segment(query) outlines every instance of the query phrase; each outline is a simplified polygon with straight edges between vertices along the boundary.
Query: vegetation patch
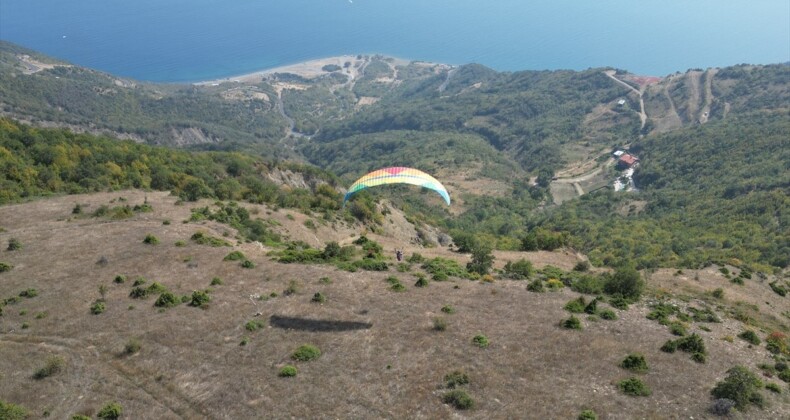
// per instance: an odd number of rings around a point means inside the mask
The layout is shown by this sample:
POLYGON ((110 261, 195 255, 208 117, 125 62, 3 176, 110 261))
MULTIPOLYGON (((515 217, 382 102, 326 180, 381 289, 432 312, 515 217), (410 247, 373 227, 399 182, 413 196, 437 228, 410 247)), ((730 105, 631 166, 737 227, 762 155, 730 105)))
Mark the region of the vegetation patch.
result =
POLYGON ((5 402, 0 400, 0 419, 9 420, 24 420, 30 418, 30 413, 25 407, 11 403, 5 402))
POLYGON ((0 273, 10 271, 13 267, 14 266, 10 264, 5 262, 0 262, 0 273))
POLYGON ((298 361, 303 361, 303 362, 315 360, 321 356, 321 352, 319 348, 312 345, 306 344, 299 347, 292 353, 291 358, 298 361))
POLYGON ((279 370, 278 375, 278 376, 283 377, 293 377, 297 375, 298 371, 296 367, 292 365, 285 365, 279 370))
POLYGON ((189 305, 190 306, 202 308, 204 309, 207 308, 210 301, 210 297, 208 291, 193 291, 189 305))
POLYGON ((488 347, 490 343, 488 338, 485 335, 479 334, 472 338, 472 343, 481 348, 486 348, 488 347))
POLYGON ((122 406, 116 402, 112 402, 105 405, 97 414, 97 418, 107 420, 115 420, 120 418, 123 412, 122 406))
POLYGON ((91 305, 90 310, 92 314, 97 315, 103 313, 106 309, 106 307, 105 302, 101 301, 96 301, 91 305))
POLYGON ((624 369, 629 370, 636 373, 646 373, 649 369, 647 363, 643 355, 636 353, 628 354, 625 359, 620 363, 620 367, 624 369))
POLYGON ((758 345, 762 342, 758 336, 754 331, 750 330, 746 330, 739 334, 738 337, 754 345, 758 345))
POLYGON ((33 378, 38 380, 46 378, 62 372, 65 366, 65 360, 61 357, 57 356, 53 356, 48 358, 44 366, 35 371, 33 375, 33 378))
POLYGON ((163 291, 159 296, 155 302, 154 306, 163 308, 167 308, 174 307, 180 304, 181 300, 174 294, 168 291, 163 291))
POLYGON ((244 326, 245 330, 252 332, 256 331, 263 328, 266 325, 263 321, 255 319, 256 320, 251 320, 247 322, 244 326))
POLYGON ((460 386, 464 385, 468 385, 470 381, 468 375, 461 371, 457 370, 444 375, 444 386, 449 389, 453 389, 460 386))
POLYGON ((443 402, 450 405, 459 410, 466 410, 474 408, 474 401, 469 395, 466 391, 459 389, 455 389, 445 393, 442 397, 443 402))
POLYGON ((246 258, 244 254, 240 251, 232 251, 223 258, 223 261, 233 261, 246 260, 246 258))
POLYGON ((583 296, 577 298, 570 301, 565 304, 564 309, 572 313, 585 313, 586 302, 583 296))
POLYGON ((562 321, 561 324, 562 327, 568 329, 580 330, 582 329, 582 325, 579 318, 576 317, 572 315, 569 318, 562 321))
POLYGON ((203 232, 197 232, 192 235, 190 239, 196 243, 202 245, 207 245, 213 247, 229 247, 232 245, 224 239, 213 237, 208 235, 203 232))
POLYGON ((152 245, 156 245, 160 243, 159 239, 155 236, 151 234, 147 234, 143 240, 143 243, 146 244, 152 245))
POLYGON ((624 394, 632 396, 648 396, 652 393, 648 386, 643 383, 639 378, 633 377, 618 382, 618 387, 624 394))
POLYGON ((715 398, 720 399, 726 399, 732 401, 738 410, 745 410, 751 405, 755 405, 762 408, 764 404, 762 394, 758 391, 763 385, 759 378, 749 370, 742 366, 735 366, 727 371, 727 377, 723 380, 717 383, 711 391, 711 395, 715 398))
POLYGON ((311 299, 311 302, 318 303, 323 303, 327 300, 326 299, 325 295, 320 292, 316 292, 311 299))

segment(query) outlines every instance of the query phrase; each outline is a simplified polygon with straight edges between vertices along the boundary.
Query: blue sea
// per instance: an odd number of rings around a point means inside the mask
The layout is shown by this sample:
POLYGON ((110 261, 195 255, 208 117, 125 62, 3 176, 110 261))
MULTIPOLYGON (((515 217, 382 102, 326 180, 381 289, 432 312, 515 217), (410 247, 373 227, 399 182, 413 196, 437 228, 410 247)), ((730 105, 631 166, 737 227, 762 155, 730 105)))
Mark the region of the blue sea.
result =
POLYGON ((237 75, 323 57, 347 54, 383 54, 401 58, 454 64, 479 63, 500 71, 559 69, 581 70, 591 67, 612 66, 640 74, 661 76, 686 69, 733 65, 741 63, 764 64, 790 61, 790 0, 553 0, 549 1, 511 0, 101 0, 0 0, 0 38, 80 65, 135 79, 162 82, 205 80, 237 75))

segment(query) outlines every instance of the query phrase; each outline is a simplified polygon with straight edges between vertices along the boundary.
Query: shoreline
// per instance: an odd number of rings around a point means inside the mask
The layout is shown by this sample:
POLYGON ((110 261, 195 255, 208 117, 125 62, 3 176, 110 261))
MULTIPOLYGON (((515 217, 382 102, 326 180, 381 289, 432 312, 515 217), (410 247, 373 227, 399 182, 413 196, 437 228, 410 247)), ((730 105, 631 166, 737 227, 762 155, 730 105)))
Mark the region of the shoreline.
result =
MULTIPOLYGON (((345 55, 326 57, 252 72, 223 78, 192 82, 191 85, 204 86, 217 86, 223 83, 259 83, 274 73, 287 73, 310 79, 330 73, 322 69, 328 65, 335 65, 341 68, 340 72, 353 79, 357 77, 360 70, 370 62, 373 57, 382 57, 396 65, 405 65, 415 61, 388 56, 363 54, 357 55, 345 55)), ((425 63, 433 65, 438 63, 425 63)))

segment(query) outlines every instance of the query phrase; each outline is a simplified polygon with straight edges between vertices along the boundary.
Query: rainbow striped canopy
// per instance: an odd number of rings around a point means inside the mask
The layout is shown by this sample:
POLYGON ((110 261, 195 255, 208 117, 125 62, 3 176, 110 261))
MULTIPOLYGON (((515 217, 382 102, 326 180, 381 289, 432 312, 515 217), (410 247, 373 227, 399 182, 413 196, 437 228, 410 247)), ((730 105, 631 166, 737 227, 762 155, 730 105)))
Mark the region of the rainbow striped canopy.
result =
POLYGON ((417 169, 404 167, 391 167, 373 171, 363 176, 353 183, 344 197, 344 204, 355 193, 363 189, 370 187, 387 184, 409 184, 416 185, 433 190, 440 194, 447 204, 450 205, 450 198, 448 193, 444 186, 437 180, 433 177, 417 169))

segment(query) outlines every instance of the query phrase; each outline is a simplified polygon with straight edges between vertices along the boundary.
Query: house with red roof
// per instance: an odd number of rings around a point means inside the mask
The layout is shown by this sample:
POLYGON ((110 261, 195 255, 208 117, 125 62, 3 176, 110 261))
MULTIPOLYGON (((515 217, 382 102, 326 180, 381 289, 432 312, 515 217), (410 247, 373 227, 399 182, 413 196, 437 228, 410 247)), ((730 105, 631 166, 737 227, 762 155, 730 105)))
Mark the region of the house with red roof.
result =
POLYGON ((627 153, 623 153, 618 160, 617 166, 621 169, 626 169, 631 167, 640 160, 636 157, 627 153))

